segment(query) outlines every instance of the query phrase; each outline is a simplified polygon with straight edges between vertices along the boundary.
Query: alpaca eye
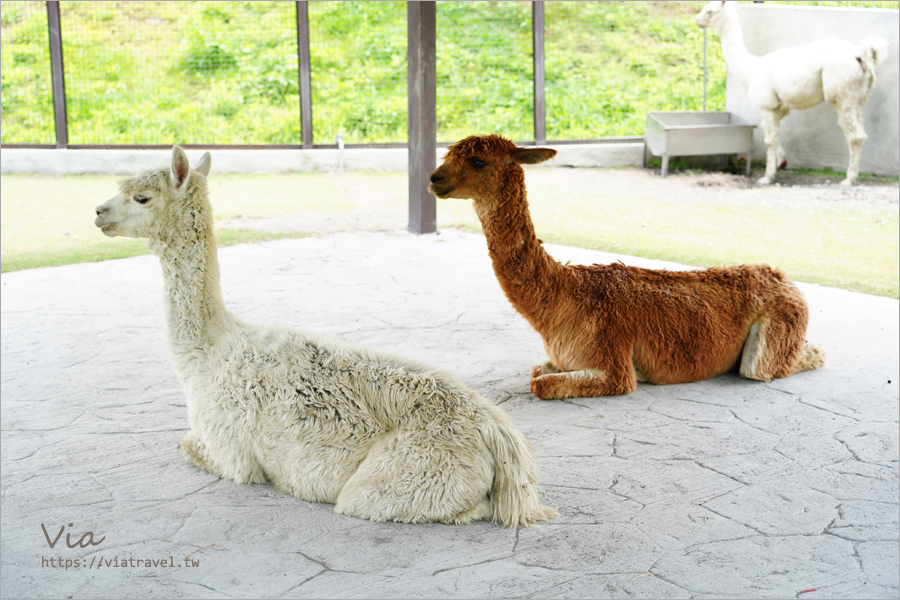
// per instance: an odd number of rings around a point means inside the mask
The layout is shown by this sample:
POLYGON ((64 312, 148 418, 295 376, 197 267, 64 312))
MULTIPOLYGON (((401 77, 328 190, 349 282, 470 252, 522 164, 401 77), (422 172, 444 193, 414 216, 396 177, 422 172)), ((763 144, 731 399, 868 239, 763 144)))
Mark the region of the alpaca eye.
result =
POLYGON ((486 162, 476 158, 472 158, 469 162, 470 162, 471 166, 477 169, 483 168, 487 164, 486 162))
POLYGON ((151 198, 146 196, 140 195, 135 195, 133 198, 135 202, 136 202, 143 205, 147 203, 151 198))

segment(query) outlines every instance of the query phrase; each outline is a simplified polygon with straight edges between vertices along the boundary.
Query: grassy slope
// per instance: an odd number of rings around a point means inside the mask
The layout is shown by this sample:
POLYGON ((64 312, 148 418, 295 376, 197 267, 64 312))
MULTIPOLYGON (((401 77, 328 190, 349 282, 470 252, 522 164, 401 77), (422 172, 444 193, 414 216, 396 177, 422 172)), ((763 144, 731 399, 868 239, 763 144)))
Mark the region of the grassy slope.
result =
MULTIPOLYGON (((108 3, 70 1, 63 4, 70 144, 299 144, 299 108, 292 3, 108 3)), ((702 94, 699 60, 702 36, 691 19, 703 2, 598 3, 562 2, 547 5, 547 133, 554 139, 641 134, 647 105, 659 109, 700 107, 702 94)), ((401 2, 317 2, 310 5, 314 143, 334 143, 334 134, 343 133, 345 142, 403 142, 406 136, 405 5, 401 2)), ((449 142, 474 132, 499 131, 516 140, 533 137, 532 103, 531 6, 528 2, 438 2, 438 138, 449 142)), ((31 143, 52 141, 52 99, 49 88, 45 14, 4 1, 3 39, 3 143, 31 143)), ((719 87, 725 78, 713 43, 710 108, 721 107, 719 87)))
MULTIPOLYGON (((87 2, 70 0, 61 4, 70 144, 297 144, 300 140, 295 7, 291 2, 87 2)), ((647 110, 699 110, 702 105, 702 33, 693 21, 704 2, 554 2, 545 4, 546 122, 549 139, 573 139, 642 134, 647 110)), ((403 142, 406 136, 406 8, 404 2, 314 2, 309 5, 314 132, 314 143, 334 143, 334 134, 343 133, 345 142, 403 142)), ((531 8, 530 2, 437 2, 438 138, 450 142, 472 133, 501 132, 517 141, 533 139, 531 8)), ((2 143, 52 143, 54 139, 46 12, 40 2, 1 2, 2 143)), ((724 62, 716 39, 709 44, 708 110, 724 108, 724 62)), ((817 2, 827 6, 871 6, 896 9, 899 2, 817 2)))

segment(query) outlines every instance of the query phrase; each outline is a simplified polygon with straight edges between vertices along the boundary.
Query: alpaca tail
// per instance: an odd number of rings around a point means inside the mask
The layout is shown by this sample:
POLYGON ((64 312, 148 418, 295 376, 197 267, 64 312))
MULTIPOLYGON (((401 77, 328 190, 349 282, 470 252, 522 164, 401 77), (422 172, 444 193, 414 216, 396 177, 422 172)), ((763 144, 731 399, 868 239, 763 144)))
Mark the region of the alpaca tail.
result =
POLYGON ((803 353, 800 360, 796 366, 794 372, 798 372, 812 370, 816 369, 824 365, 826 357, 826 352, 820 346, 804 343, 803 353))
POLYGON ((494 477, 490 493, 491 520, 500 522, 506 527, 530 526, 538 521, 547 521, 559 515, 557 510, 540 505, 537 493, 537 473, 530 444, 510 420, 506 414, 497 409, 491 411, 493 419, 482 429, 481 434, 494 459, 494 477))

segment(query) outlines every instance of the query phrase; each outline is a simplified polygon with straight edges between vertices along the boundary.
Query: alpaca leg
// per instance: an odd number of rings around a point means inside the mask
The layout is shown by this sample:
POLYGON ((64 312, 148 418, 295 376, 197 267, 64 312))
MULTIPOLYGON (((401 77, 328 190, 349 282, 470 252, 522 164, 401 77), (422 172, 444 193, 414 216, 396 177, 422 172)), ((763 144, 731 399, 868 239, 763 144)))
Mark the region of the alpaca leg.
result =
POLYGON ((439 522, 450 524, 462 524, 477 519, 490 518, 491 511, 487 499, 492 480, 492 462, 479 435, 456 439, 438 428, 435 432, 397 430, 387 434, 374 445, 366 457, 338 494, 334 513, 379 521, 396 521, 410 523, 439 522))
POLYGON ((767 148, 767 154, 765 175, 757 181, 757 185, 770 185, 774 180, 778 166, 785 156, 784 151, 779 139, 779 134, 780 120, 785 116, 786 112, 782 111, 762 111, 762 125, 764 133, 764 137, 767 148))
POLYGON ((777 139, 776 148, 776 155, 777 169, 780 170, 786 168, 787 165, 786 152, 780 140, 780 135, 777 139))
POLYGON ((543 375, 558 373, 561 371, 552 361, 548 361, 544 363, 533 367, 531 373, 531 379, 534 379, 543 375))
POLYGON ((616 371, 610 369, 604 370, 590 369, 547 374, 535 378, 531 380, 530 388, 533 394, 542 400, 627 394, 635 390, 637 385, 636 375, 634 370, 628 362, 628 368, 623 368, 616 371))
POLYGON ((858 177, 861 147, 867 136, 863 128, 862 107, 862 102, 846 102, 834 104, 838 114, 838 120, 847 140, 849 152, 849 161, 845 180, 840 183, 846 186, 854 185, 858 177))
POLYGON ((453 520, 452 524, 459 525, 464 525, 469 524, 473 521, 484 520, 490 520, 492 516, 490 503, 486 498, 475 506, 468 510, 460 513, 453 520))
POLYGON ((184 437, 180 445, 185 460, 215 475, 243 484, 264 483, 268 481, 268 477, 261 465, 252 453, 243 447, 238 447, 237 443, 215 446, 203 441, 193 433, 188 433, 184 437))
POLYGON ((221 473, 214 467, 208 459, 205 445, 192 433, 187 433, 179 444, 185 461, 193 464, 215 475, 221 476, 221 473))
POLYGON ((797 320, 797 315, 779 315, 762 319, 751 326, 743 350, 739 372, 742 377, 763 381, 786 377, 799 371, 815 369, 824 364, 824 353, 820 348, 806 344, 803 339, 806 323, 806 319, 797 320))
POLYGON ((824 365, 826 357, 825 351, 819 346, 807 343, 804 343, 803 353, 800 360, 795 368, 795 372, 814 370, 824 365))

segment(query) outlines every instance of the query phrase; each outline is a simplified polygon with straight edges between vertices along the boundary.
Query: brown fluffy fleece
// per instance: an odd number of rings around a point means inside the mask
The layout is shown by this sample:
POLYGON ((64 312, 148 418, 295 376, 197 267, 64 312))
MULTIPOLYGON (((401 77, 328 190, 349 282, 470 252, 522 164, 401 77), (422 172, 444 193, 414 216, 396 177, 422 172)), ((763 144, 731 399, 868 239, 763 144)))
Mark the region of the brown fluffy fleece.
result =
POLYGON ((541 334, 550 362, 532 368, 530 388, 536 396, 544 400, 632 393, 638 381, 666 384, 692 382, 720 375, 738 366, 743 377, 766 381, 817 368, 824 363, 824 350, 804 342, 809 312, 802 293, 782 272, 767 265, 746 265, 690 271, 651 270, 618 264, 582 266, 558 263, 544 250, 536 236, 528 208, 522 163, 539 163, 555 156, 553 149, 520 148, 501 136, 468 137, 451 146, 442 165, 432 173, 429 189, 436 197, 471 199, 481 221, 496 276, 512 305, 541 334))

